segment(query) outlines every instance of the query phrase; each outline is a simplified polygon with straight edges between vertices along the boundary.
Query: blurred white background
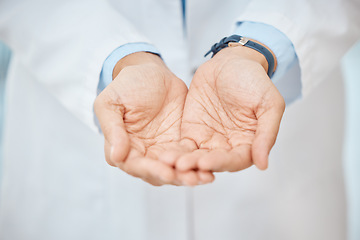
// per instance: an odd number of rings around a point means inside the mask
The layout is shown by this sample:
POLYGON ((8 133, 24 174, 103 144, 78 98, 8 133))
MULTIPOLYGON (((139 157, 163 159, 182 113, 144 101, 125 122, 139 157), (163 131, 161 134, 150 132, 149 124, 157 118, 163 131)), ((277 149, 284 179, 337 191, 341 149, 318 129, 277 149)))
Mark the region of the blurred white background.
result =
POLYGON ((6 76, 9 62, 10 61, 11 53, 9 49, 0 41, 0 182, 1 180, 1 169, 2 149, 2 142, 3 122, 3 118, 5 111, 4 99, 5 81, 6 76))
POLYGON ((345 79, 346 113, 345 122, 346 120, 345 128, 344 149, 343 153, 344 159, 345 180, 347 189, 348 201, 348 235, 350 240, 356 240, 360 239, 360 40, 345 56, 342 62, 343 72, 345 79))

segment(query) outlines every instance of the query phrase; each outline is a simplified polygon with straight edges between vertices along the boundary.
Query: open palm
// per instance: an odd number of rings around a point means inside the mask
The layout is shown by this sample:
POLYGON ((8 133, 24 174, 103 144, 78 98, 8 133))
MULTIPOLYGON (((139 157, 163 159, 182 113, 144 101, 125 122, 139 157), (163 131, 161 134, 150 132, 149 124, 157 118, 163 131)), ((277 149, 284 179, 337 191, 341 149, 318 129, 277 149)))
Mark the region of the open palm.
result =
POLYGON ((105 137, 105 154, 107 162, 111 165, 119 167, 123 170, 132 175, 140 178, 154 185, 160 185, 163 183, 171 183, 174 178, 174 170, 167 165, 157 161, 158 155, 166 149, 170 149, 177 146, 180 136, 180 126, 184 103, 187 91, 186 85, 165 67, 154 64, 143 64, 138 66, 130 66, 123 69, 114 80, 98 97, 94 106, 97 115, 103 132, 105 137))
POLYGON ((181 131, 183 142, 197 150, 179 157, 176 163, 176 167, 181 170, 196 169, 215 171, 237 171, 247 168, 254 163, 261 169, 266 169, 269 152, 275 142, 281 119, 285 107, 283 99, 267 75, 262 65, 254 61, 233 56, 229 52, 224 55, 219 54, 201 66, 197 71, 190 86, 185 105, 181 131))
POLYGON ((97 98, 94 105, 95 112, 99 120, 105 139, 105 158, 110 165, 118 167, 129 174, 155 185, 171 184, 175 185, 190 184, 196 184, 200 181, 207 183, 213 181, 213 175, 209 172, 201 173, 190 170, 186 172, 178 172, 171 166, 159 160, 159 156, 168 151, 182 149, 179 144, 180 136, 180 128, 187 88, 184 83, 167 68, 160 58, 151 56, 153 62, 144 64, 134 65, 123 68, 113 81, 97 98))

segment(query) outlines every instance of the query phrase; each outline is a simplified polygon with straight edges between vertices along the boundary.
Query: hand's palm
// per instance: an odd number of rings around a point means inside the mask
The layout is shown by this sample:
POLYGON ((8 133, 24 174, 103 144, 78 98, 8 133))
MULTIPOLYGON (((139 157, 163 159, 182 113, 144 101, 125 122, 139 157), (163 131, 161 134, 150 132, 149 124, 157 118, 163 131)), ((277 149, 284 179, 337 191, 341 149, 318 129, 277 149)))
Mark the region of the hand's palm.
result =
POLYGON ((161 74, 153 69, 144 69, 140 72, 136 69, 126 69, 126 71, 120 73, 118 85, 114 90, 121 98, 122 104, 118 107, 122 108, 125 127, 129 135, 131 145, 131 149, 129 154, 131 157, 142 156, 157 158, 159 153, 170 147, 172 143, 179 141, 180 135, 180 127, 183 108, 187 90, 183 82, 173 75, 171 80, 168 76, 161 74))
POLYGON ((159 155, 165 150, 176 146, 180 136, 180 127, 183 108, 187 90, 183 82, 174 75, 152 65, 147 65, 139 67, 135 66, 125 68, 103 92, 99 96, 95 104, 95 109, 99 118, 105 137, 105 152, 106 158, 109 164, 119 167, 130 174, 143 179, 155 185, 160 185, 159 181, 149 180, 160 178, 167 182, 174 178, 173 170, 157 160, 159 155))
POLYGON ((179 159, 177 165, 180 169, 185 170, 192 168, 199 168, 203 170, 222 171, 237 171, 248 167, 253 164, 253 145, 256 134, 259 133, 259 119, 267 115, 271 109, 271 104, 268 104, 269 100, 275 98, 282 99, 269 79, 261 66, 248 61, 238 60, 231 61, 231 64, 224 64, 220 67, 214 67, 214 59, 199 68, 193 79, 187 98, 185 106, 183 120, 181 129, 183 141, 189 142, 189 140, 193 141, 199 149, 179 159))

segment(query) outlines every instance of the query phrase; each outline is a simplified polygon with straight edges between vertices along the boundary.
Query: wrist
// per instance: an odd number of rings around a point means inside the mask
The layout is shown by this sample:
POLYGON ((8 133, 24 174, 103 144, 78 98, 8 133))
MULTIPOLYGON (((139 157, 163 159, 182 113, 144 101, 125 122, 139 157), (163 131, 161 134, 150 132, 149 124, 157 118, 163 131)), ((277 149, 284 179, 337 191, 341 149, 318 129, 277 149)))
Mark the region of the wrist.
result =
MULTIPOLYGON (((263 66, 267 73, 268 70, 269 64, 269 63, 264 54, 252 48, 247 48, 252 51, 253 58, 259 62, 263 66), (259 53, 262 57, 260 59, 259 53), (263 62, 264 58, 266 62, 263 62), (257 53, 256 55, 254 54, 257 53)), ((273 71, 274 73, 277 67, 277 60, 276 56, 272 50, 270 48, 258 41, 257 40, 249 39, 250 40, 260 45, 265 48, 270 52, 272 56, 274 61, 273 71)), ((229 45, 229 47, 243 47, 242 45, 238 43, 230 42, 229 45)))
POLYGON ((212 58, 220 52, 224 53, 236 53, 239 57, 256 62, 262 66, 264 70, 266 70, 268 76, 271 77, 276 69, 277 62, 275 54, 268 47, 261 43, 255 40, 250 39, 239 35, 230 35, 232 36, 222 38, 219 42, 214 44, 211 48, 205 55, 205 57, 212 52, 212 58), (226 48, 232 48, 236 50, 229 50, 226 48), (263 60, 266 59, 266 62, 263 60))
POLYGON ((125 68, 129 66, 139 65, 146 64, 154 64, 160 66, 166 67, 165 63, 163 61, 159 55, 153 53, 147 52, 135 52, 124 57, 117 62, 113 70, 113 74, 112 75, 113 79, 125 68))
POLYGON ((268 70, 268 63, 266 59, 262 54, 255 50, 245 47, 241 46, 237 46, 235 47, 230 47, 223 49, 217 54, 221 57, 227 57, 247 60, 255 62, 259 64, 264 68, 265 72, 269 71, 268 70))
POLYGON ((259 65, 264 69, 265 73, 268 71, 268 63, 265 57, 260 53, 255 50, 248 48, 240 46, 238 47, 228 47, 221 50, 216 54, 213 58, 216 62, 222 66, 222 65, 226 65, 231 63, 232 62, 242 60, 253 63, 259 65))

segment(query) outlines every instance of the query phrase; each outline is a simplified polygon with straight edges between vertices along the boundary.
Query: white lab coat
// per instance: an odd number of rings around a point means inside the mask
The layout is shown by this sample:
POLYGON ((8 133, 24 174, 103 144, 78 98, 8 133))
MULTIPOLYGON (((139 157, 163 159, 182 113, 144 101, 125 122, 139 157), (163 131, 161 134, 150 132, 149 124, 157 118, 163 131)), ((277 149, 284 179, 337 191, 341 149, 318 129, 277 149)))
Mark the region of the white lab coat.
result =
MULTIPOLYGON (((181 240, 256 239, 293 240, 346 239, 346 206, 341 157, 343 131, 343 91, 339 65, 340 58, 359 35, 359 30, 355 25, 359 20, 359 2, 353 3, 338 0, 306 1, 187 0, 187 36, 183 32, 181 5, 180 0, 162 0, 114 1, 94 0, 24 1, 0 0, 0 36, 12 49, 14 53, 7 81, 7 112, 5 121, 3 174, 0 204, 0 240, 56 240, 71 239, 181 240), (192 188, 166 186, 153 187, 106 164, 103 153, 103 138, 97 131, 94 121, 93 106, 102 62, 113 49, 128 42, 151 42, 158 48, 169 67, 189 85, 193 70, 204 62, 203 55, 213 43, 230 34, 232 26, 238 20, 262 22, 272 25, 285 33, 294 44, 300 63, 304 98, 287 108, 276 145, 272 151, 269 170, 262 172, 253 168, 237 173, 220 173, 213 184, 192 188)), ((299 70, 295 68, 287 77, 294 77, 299 70)))

